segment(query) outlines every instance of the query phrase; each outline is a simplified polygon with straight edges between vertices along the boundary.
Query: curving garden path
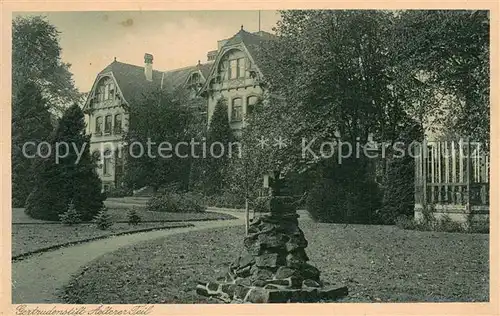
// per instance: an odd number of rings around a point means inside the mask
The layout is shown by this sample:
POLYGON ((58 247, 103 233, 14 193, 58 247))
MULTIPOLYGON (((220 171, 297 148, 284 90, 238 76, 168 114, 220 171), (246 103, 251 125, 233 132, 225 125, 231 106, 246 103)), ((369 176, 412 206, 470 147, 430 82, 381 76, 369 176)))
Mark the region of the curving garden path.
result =
POLYGON ((60 303, 57 293, 58 289, 70 281, 72 274, 76 273, 81 267, 100 256, 106 253, 114 251, 120 248, 144 241, 163 237, 175 234, 206 229, 240 225, 244 224, 244 212, 217 210, 218 213, 225 213, 237 217, 237 219, 229 220, 199 222, 187 222, 195 225, 191 227, 176 228, 112 237, 37 254, 20 261, 12 262, 12 304, 31 303, 60 303))

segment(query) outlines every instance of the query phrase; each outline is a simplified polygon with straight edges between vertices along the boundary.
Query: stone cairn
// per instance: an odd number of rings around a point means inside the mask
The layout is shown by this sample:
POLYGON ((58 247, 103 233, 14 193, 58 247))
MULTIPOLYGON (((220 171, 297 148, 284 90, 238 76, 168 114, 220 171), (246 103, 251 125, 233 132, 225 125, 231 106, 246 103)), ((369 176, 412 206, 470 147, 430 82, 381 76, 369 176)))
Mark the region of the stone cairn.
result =
POLYGON ((332 301, 348 295, 347 287, 326 287, 320 279, 320 271, 315 267, 307 263, 309 259, 305 251, 308 244, 302 231, 298 225, 298 215, 289 197, 280 196, 267 199, 269 212, 262 214, 251 221, 247 235, 244 239, 246 253, 236 259, 216 282, 199 282, 195 291, 200 295, 215 298, 227 303, 275 303, 332 301))

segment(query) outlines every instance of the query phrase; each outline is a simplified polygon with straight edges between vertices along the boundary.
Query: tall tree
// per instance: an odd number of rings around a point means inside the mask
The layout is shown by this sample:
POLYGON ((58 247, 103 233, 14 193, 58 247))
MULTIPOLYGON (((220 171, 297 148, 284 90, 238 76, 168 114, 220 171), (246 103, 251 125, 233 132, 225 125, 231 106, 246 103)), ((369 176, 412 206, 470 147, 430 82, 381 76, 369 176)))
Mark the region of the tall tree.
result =
POLYGON ((192 108, 185 105, 182 96, 161 91, 153 91, 138 99, 129 110, 130 119, 128 133, 124 136, 128 146, 126 152, 131 153, 127 157, 127 167, 125 177, 125 182, 128 187, 136 189, 146 186, 150 186, 156 190, 163 186, 173 185, 183 190, 188 189, 191 160, 190 142, 193 130, 192 126, 197 119, 192 108), (141 156, 141 145, 143 151, 141 156), (186 143, 178 146, 182 142, 186 143))
POLYGON ((13 96, 17 95, 17 91, 22 88, 23 84, 28 80, 33 81, 39 88, 53 111, 59 114, 70 105, 78 101, 79 95, 77 90, 74 85, 71 72, 69 70, 71 64, 65 63, 61 60, 61 48, 59 42, 59 33, 55 26, 51 25, 44 16, 18 16, 13 19, 12 30, 12 82, 13 96))
MULTIPOLYGON (((207 156, 204 160, 204 192, 208 195, 220 194, 227 185, 225 177, 229 163, 230 151, 238 149, 231 145, 235 140, 232 130, 229 123, 228 112, 226 101, 221 98, 216 104, 207 132, 207 156)), ((237 154, 236 150, 232 154, 237 154)))
POLYGON ((397 63, 399 76, 398 84, 419 83, 421 93, 420 97, 428 106, 422 109, 432 120, 428 124, 437 124, 454 133, 485 143, 489 141, 490 106, 489 99, 489 17, 488 11, 468 10, 410 10, 399 13, 394 29, 394 43, 391 47, 391 54, 397 57, 397 63))
POLYGON ((52 154, 40 162, 36 179, 36 183, 26 202, 26 213, 34 218, 49 220, 59 220, 59 215, 67 210, 68 205, 72 201, 82 220, 87 221, 92 219, 102 207, 105 196, 101 192, 101 182, 95 170, 95 164, 90 154, 89 142, 91 137, 85 134, 84 114, 79 106, 75 104, 66 110, 60 120, 51 140, 52 154), (61 156, 58 160, 54 153, 59 146, 61 156))
POLYGON ((26 200, 34 184, 35 165, 35 161, 34 157, 36 153, 36 146, 41 142, 47 140, 53 128, 51 118, 46 101, 42 96, 40 90, 33 82, 28 81, 17 91, 17 95, 14 98, 15 102, 12 112, 12 203, 14 207, 23 207, 26 200))
MULTIPOLYGON (((392 141, 396 139, 407 116, 406 107, 411 104, 402 90, 395 89, 394 80, 395 59, 389 52, 395 15, 386 11, 310 10, 304 11, 284 11, 277 27, 278 39, 263 46, 260 66, 265 74, 264 79, 270 93, 261 111, 249 121, 258 141, 261 137, 270 139, 271 144, 262 151, 260 165, 270 170, 277 170, 284 176, 291 172, 319 172, 319 181, 338 181, 340 173, 347 173, 342 179, 344 188, 356 188, 357 195, 339 194, 338 199, 344 199, 343 204, 354 212, 346 217, 360 216, 365 219, 373 218, 359 211, 374 212, 377 205, 355 205, 380 195, 373 184, 372 163, 365 159, 353 157, 356 144, 365 145, 370 134, 378 141, 392 141), (347 147, 340 147, 339 143, 349 143, 353 151, 349 158, 338 161, 339 149, 346 151, 347 147), (286 141, 286 146, 272 146, 279 137, 286 141), (334 143, 330 147, 324 143, 334 143)), ((322 205, 323 210, 331 209, 326 205, 322 205)))

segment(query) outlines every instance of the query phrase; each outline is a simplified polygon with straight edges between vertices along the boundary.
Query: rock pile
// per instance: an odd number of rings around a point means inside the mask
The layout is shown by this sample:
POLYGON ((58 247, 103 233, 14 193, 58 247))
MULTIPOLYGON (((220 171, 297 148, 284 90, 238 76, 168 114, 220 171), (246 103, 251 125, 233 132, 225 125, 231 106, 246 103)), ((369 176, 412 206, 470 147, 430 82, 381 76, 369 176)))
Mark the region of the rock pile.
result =
POLYGON ((246 253, 235 260, 217 282, 199 283, 197 287, 197 294, 216 298, 228 303, 247 302, 256 303, 315 302, 323 300, 331 301, 347 295, 347 287, 333 288, 325 288, 320 279, 320 271, 315 267, 307 263, 309 259, 305 251, 308 243, 298 225, 298 214, 294 211, 289 210, 285 212, 277 212, 265 214, 257 218, 250 223, 248 236, 244 238, 246 253))

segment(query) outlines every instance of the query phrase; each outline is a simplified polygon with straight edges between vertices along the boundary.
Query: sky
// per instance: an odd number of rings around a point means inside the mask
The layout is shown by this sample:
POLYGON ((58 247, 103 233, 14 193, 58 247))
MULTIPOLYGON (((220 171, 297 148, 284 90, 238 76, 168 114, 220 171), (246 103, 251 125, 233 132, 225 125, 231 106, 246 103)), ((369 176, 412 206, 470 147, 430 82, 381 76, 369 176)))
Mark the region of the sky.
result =
MULTIPOLYGON (((144 62, 144 53, 151 53, 154 57, 153 68, 163 71, 197 64, 198 60, 206 62, 206 53, 217 48, 217 41, 231 37, 240 30, 241 25, 249 32, 258 31, 259 23, 259 11, 112 11, 106 12, 89 11, 85 12, 43 12, 15 14, 13 15, 42 15, 47 17, 48 21, 60 31, 60 43, 62 50, 62 60, 72 65, 69 71, 73 72, 76 87, 83 93, 90 90, 97 74, 114 60, 142 66, 144 62)), ((278 11, 261 11, 261 30, 271 31, 280 17, 278 11)))

